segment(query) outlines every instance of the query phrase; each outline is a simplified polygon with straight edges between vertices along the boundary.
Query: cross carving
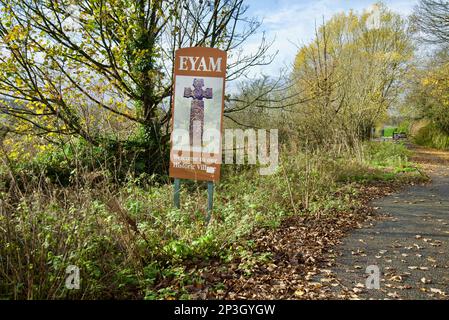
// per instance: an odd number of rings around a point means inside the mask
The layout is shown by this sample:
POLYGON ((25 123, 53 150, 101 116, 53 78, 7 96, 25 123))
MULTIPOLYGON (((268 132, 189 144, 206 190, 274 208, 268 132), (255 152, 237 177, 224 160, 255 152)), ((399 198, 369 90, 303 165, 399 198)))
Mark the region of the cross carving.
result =
POLYGON ((204 79, 199 78, 195 78, 193 84, 194 89, 189 88, 185 88, 184 91, 184 97, 187 98, 193 98, 194 100, 198 100, 202 101, 204 99, 212 99, 213 95, 212 88, 207 88, 203 91, 204 83, 204 79))
POLYGON ((193 137, 196 136, 200 138, 200 142, 202 147, 203 138, 204 124, 204 103, 203 99, 213 99, 213 92, 212 88, 203 89, 204 85, 204 79, 199 78, 195 78, 193 82, 193 88, 184 88, 184 98, 193 98, 191 103, 190 122, 189 132, 190 136, 190 144, 193 145, 193 137), (201 126, 194 126, 194 122, 199 122, 201 126))

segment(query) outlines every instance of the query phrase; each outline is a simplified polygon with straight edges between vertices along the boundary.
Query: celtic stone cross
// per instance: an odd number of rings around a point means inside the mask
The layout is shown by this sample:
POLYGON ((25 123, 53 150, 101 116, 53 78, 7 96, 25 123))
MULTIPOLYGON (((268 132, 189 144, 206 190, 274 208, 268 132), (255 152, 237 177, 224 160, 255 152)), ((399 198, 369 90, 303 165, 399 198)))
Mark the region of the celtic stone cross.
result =
POLYGON ((191 102, 190 123, 189 129, 190 141, 190 145, 193 145, 193 137, 195 136, 200 138, 200 142, 202 147, 203 138, 204 124, 204 103, 203 99, 213 99, 213 93, 212 88, 203 89, 204 85, 204 79, 198 78, 194 78, 193 85, 194 89, 188 88, 184 88, 184 98, 193 98, 193 101, 191 102))

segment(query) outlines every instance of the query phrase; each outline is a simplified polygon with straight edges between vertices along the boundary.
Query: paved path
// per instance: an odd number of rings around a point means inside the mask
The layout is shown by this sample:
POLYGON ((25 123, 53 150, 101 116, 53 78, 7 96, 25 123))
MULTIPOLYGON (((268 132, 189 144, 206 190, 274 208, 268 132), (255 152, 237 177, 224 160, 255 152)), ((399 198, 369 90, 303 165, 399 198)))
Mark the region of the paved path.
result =
POLYGON ((372 205, 381 212, 391 216, 376 223, 369 228, 360 229, 353 232, 343 242, 338 250, 341 254, 336 260, 336 267, 332 270, 340 285, 333 288, 339 298, 384 299, 449 299, 449 153, 414 147, 415 154, 414 160, 420 163, 433 180, 431 184, 419 186, 411 186, 399 193, 376 201, 372 205), (368 265, 377 265, 381 273, 380 290, 368 290, 364 287, 367 276, 364 271, 368 265))

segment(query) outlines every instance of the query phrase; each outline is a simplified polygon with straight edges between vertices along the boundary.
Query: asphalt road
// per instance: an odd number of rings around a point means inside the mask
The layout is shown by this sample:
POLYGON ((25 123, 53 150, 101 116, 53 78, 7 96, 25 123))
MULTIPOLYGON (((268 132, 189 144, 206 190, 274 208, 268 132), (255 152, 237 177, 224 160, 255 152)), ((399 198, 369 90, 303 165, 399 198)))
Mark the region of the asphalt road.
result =
POLYGON ((372 299, 449 299, 449 153, 420 148, 415 148, 415 161, 420 163, 432 179, 432 183, 425 185, 411 186, 398 193, 371 203, 381 213, 387 214, 388 217, 368 227, 353 231, 336 250, 341 254, 335 259, 336 265, 332 272, 338 283, 333 289, 337 298, 372 299), (378 266, 380 273, 380 289, 366 289, 366 268, 371 265, 378 266))

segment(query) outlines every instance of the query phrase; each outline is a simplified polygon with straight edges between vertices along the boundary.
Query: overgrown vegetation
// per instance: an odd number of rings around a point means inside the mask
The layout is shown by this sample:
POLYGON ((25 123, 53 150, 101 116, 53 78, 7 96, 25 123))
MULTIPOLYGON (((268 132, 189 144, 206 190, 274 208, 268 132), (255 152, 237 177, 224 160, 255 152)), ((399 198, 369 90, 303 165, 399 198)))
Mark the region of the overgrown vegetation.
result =
POLYGON ((181 210, 172 209, 172 186, 165 184, 161 185, 145 176, 129 180, 122 186, 110 184, 110 177, 99 172, 94 180, 80 179, 80 172, 72 172, 72 177, 77 182, 65 188, 48 179, 46 175, 31 175, 3 166, 0 207, 0 273, 1 277, 0 294, 2 298, 52 299, 59 298, 156 298, 183 297, 180 288, 163 287, 164 279, 177 279, 181 287, 198 280, 198 275, 184 273, 185 265, 206 263, 212 259, 218 259, 224 263, 236 255, 244 254, 245 244, 236 253, 233 244, 259 227, 276 227, 284 219, 292 215, 319 214, 332 214, 333 210, 348 210, 358 202, 353 196, 357 191, 357 183, 368 183, 399 178, 393 173, 405 172, 399 176, 404 179, 416 178, 418 173, 409 173, 406 148, 398 144, 365 144, 359 155, 342 155, 333 157, 324 152, 304 153, 284 153, 282 163, 275 176, 261 177, 253 170, 245 170, 239 174, 229 175, 217 188, 213 219, 209 226, 205 224, 206 195, 204 189, 194 184, 184 185, 181 210), (69 291, 64 287, 65 271, 68 265, 76 265, 81 269, 82 287, 80 291, 69 291))
POLYGON ((449 150, 449 135, 433 124, 429 124, 418 131, 418 132, 414 137, 414 142, 420 145, 445 150, 449 150))
POLYGON ((412 27, 418 31, 418 40, 427 43, 434 45, 434 49, 429 56, 424 59, 424 63, 417 62, 410 74, 410 85, 408 91, 408 96, 404 110, 411 120, 418 121, 425 120, 430 123, 419 130, 414 138, 415 142, 422 145, 443 149, 448 149, 449 125, 449 53, 447 40, 449 37, 449 24, 447 18, 449 14, 449 4, 445 1, 425 0, 421 0, 412 19, 412 27))
MULTIPOLYGON (((206 192, 203 183, 184 182, 181 193, 182 207, 174 210, 172 201, 173 191, 167 172, 173 54, 176 49, 189 46, 208 46, 227 50, 230 58, 227 80, 242 79, 252 67, 269 63, 272 58, 268 53, 269 44, 263 36, 254 53, 244 56, 240 50, 261 23, 246 16, 247 9, 242 0, 198 1, 56 1, 0 1, 0 229, 0 299, 86 299, 111 298, 154 299, 189 298, 187 287, 201 284, 200 267, 215 262, 224 266, 237 260, 242 276, 249 276, 254 264, 271 262, 270 252, 253 252, 251 235, 261 228, 276 228, 289 218, 332 216, 342 212, 352 212, 361 206, 360 188, 377 183, 403 183, 424 179, 409 158, 407 148, 399 143, 369 142, 373 127, 382 125, 391 107, 404 95, 411 115, 408 120, 427 119, 431 124, 421 130, 415 138, 419 144, 448 148, 447 55, 441 47, 436 62, 423 68, 410 68, 414 48, 405 20, 382 4, 375 6, 380 21, 372 26, 370 12, 338 14, 317 28, 314 41, 300 48, 291 72, 276 79, 266 77, 242 83, 237 93, 226 96, 225 128, 278 128, 281 148, 279 168, 272 176, 260 176, 256 166, 223 166, 223 179, 216 187, 212 220, 206 224, 206 192), (72 291, 65 288, 66 268, 72 264, 81 270, 81 289, 72 291)), ((213 290, 224 289, 219 283, 213 290)))

